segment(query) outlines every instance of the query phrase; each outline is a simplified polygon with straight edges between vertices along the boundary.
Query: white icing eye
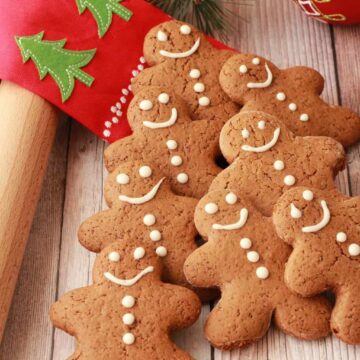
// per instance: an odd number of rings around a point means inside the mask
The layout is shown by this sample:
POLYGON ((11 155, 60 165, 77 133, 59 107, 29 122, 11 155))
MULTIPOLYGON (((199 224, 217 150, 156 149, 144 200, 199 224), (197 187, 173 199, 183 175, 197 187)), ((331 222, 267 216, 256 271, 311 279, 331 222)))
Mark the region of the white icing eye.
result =
POLYGON ((290 214, 292 218, 297 219, 302 217, 302 213, 292 202, 291 204, 291 209, 290 214))
POLYGON ((218 208, 217 204, 213 203, 209 203, 207 204, 206 204, 204 208, 206 213, 209 214, 213 214, 217 213, 218 209, 218 208))
POLYGON ((243 129, 241 132, 243 138, 245 139, 249 138, 250 134, 248 130, 247 129, 243 129))
POLYGON ((340 233, 337 233, 336 237, 336 241, 337 241, 341 243, 345 242, 347 239, 347 237, 346 233, 342 232, 338 232, 340 233))
POLYGON ((129 332, 130 333, 125 333, 123 336, 123 343, 127 345, 132 345, 135 341, 135 336, 133 334, 129 332))
POLYGON ((167 104, 169 102, 169 98, 170 99, 168 94, 166 93, 161 93, 158 98, 158 101, 163 104, 167 104))
POLYGON ((300 121, 305 122, 307 122, 309 119, 309 115, 304 113, 305 114, 301 114, 300 117, 300 121))
POLYGON ((246 74, 248 71, 248 69, 246 65, 242 64, 239 68, 240 73, 242 74, 246 74))
POLYGON ((290 175, 286 175, 284 178, 284 184, 288 186, 291 186, 295 184, 296 180, 294 176, 290 175))
POLYGON ((253 251, 249 251, 247 254, 247 258, 249 262, 255 263, 259 261, 260 257, 258 253, 259 252, 253 251))
POLYGON ((265 121, 263 120, 262 120, 258 122, 258 128, 262 130, 265 129, 266 125, 265 121))
POLYGON ((144 224, 147 226, 151 226, 155 224, 156 222, 156 217, 152 214, 146 214, 143 219, 144 224))
POLYGON ((179 173, 177 176, 177 181, 182 184, 184 184, 188 182, 189 178, 187 174, 185 173, 179 173))
POLYGON ((303 196, 304 200, 308 201, 312 201, 314 197, 314 196, 313 192, 309 190, 305 190, 303 193, 303 196))
POLYGON ((130 180, 128 175, 124 173, 121 173, 117 175, 116 180, 117 183, 123 185, 128 184, 130 180))
POLYGON ((231 192, 229 193, 225 196, 225 200, 227 204, 232 205, 236 203, 237 201, 237 197, 235 193, 231 192))
POLYGON ((267 279, 269 276, 269 271, 266 267, 262 266, 261 266, 256 269, 256 276, 260 279, 267 279))
POLYGON ((152 174, 152 169, 148 166, 141 166, 139 169, 139 175, 143 178, 147 178, 151 176, 152 174))
POLYGON ((201 75, 201 73, 199 69, 192 69, 189 74, 190 77, 194 79, 198 79, 201 75))
POLYGON ((240 247, 243 249, 250 249, 252 245, 252 243, 250 239, 248 238, 242 238, 240 241, 240 247))
POLYGON ((194 86, 194 91, 198 93, 200 93, 204 91, 205 89, 205 85, 202 83, 196 83, 194 86))
POLYGON ((131 313, 127 313, 123 315, 122 320, 125 325, 132 325, 135 321, 135 316, 131 313))
POLYGON ((297 105, 294 103, 290 103, 289 106, 289 110, 292 111, 296 111, 297 109, 297 105))
POLYGON ((178 144, 177 143, 175 140, 168 140, 166 143, 167 147, 169 150, 173 150, 177 149, 178 144))
POLYGON ((279 92, 278 94, 277 92, 276 99, 279 101, 284 101, 286 98, 286 96, 284 92, 279 92))
POLYGON ((147 111, 152 109, 153 107, 153 103, 149 100, 142 100, 139 105, 139 108, 144 111, 147 111))
POLYGON ((160 246, 158 247, 157 247, 155 251, 156 253, 159 257, 165 257, 167 254, 167 250, 164 246, 160 246))
POLYGON ((120 259, 120 254, 118 252, 114 251, 112 252, 110 252, 108 256, 108 259, 112 262, 118 262, 120 259))
POLYGON ((133 255, 135 260, 137 260, 142 259, 145 255, 145 249, 142 247, 138 247, 134 250, 134 254, 133 255))
POLYGON ((284 169, 285 165, 283 161, 281 160, 276 160, 273 165, 275 170, 280 171, 284 169))
POLYGON ((349 245, 348 250, 350 255, 352 256, 356 256, 360 255, 360 246, 357 244, 355 243, 351 243, 353 244, 349 245))
POLYGON ((168 40, 168 35, 164 32, 160 30, 157 33, 157 37, 158 41, 164 42, 168 40))
POLYGON ((135 304, 135 299, 134 297, 130 295, 127 295, 123 297, 122 301, 122 305, 126 308, 132 308, 135 304))
POLYGON ((149 235, 151 240, 155 242, 156 241, 157 241, 161 240, 162 236, 159 230, 152 230, 149 235))
POLYGON ((180 30, 181 34, 188 35, 191 33, 191 29, 189 25, 182 25, 180 28, 180 30))
POLYGON ((208 106, 210 103, 210 99, 208 97, 205 96, 201 97, 198 101, 199 105, 204 106, 208 106))
POLYGON ((182 156, 176 155, 175 155, 171 157, 171 161, 170 159, 172 165, 175 166, 180 166, 183 162, 182 158, 180 157, 182 156))
POLYGON ((252 64, 257 65, 261 64, 260 63, 260 59, 256 57, 257 58, 253 58, 252 60, 252 64))

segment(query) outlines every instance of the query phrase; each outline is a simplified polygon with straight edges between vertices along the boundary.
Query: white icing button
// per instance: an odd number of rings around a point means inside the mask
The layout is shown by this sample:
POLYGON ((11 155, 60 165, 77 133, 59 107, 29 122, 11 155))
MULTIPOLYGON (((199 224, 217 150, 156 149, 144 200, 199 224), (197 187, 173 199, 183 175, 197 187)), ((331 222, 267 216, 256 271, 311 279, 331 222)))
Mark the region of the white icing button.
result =
POLYGON ((292 111, 296 111, 297 109, 297 105, 294 103, 290 103, 289 106, 289 110, 292 111))
POLYGON ((205 97, 201 97, 199 100, 198 99, 199 105, 204 106, 208 106, 210 103, 210 99, 208 97, 204 96, 205 97))
POLYGON ((180 32, 185 35, 189 35, 191 33, 191 29, 189 25, 182 25, 180 28, 180 32))
POLYGON ((347 240, 347 236, 346 233, 342 232, 338 232, 340 233, 337 233, 336 238, 337 241, 341 243, 345 242, 347 240))
POLYGON ((201 75, 201 73, 199 69, 192 69, 189 74, 190 77, 194 79, 198 79, 201 75))
POLYGON ((152 171, 150 167, 148 166, 141 166, 139 169, 139 175, 143 178, 147 178, 151 176, 152 175, 152 171))
POLYGON ((137 247, 134 251, 134 255, 133 253, 134 259, 138 260, 144 257, 145 255, 145 249, 142 247, 137 247))
POLYGON ((134 297, 130 295, 126 295, 122 300, 122 305, 126 308, 132 308, 135 304, 135 299, 134 297))
POLYGON ((122 320, 125 325, 132 325, 135 321, 135 316, 131 313, 127 313, 123 315, 122 320))
POLYGON ((279 92, 278 94, 277 92, 276 99, 279 101, 284 101, 286 98, 286 96, 284 92, 279 92))
POLYGON ((205 89, 205 85, 202 83, 196 83, 194 86, 194 91, 198 93, 200 93, 204 91, 205 89))
POLYGON ((288 186, 291 186, 295 184, 296 180, 294 176, 290 175, 286 175, 284 178, 284 184, 288 186))
POLYGON ((302 217, 302 215, 301 211, 297 208, 296 207, 292 202, 291 205, 291 209, 290 214, 292 218, 297 219, 302 217))
POLYGON ((257 58, 253 58, 252 61, 252 63, 255 65, 259 65, 260 63, 260 59, 256 57, 257 58))
POLYGON ((248 71, 248 69, 246 65, 242 64, 239 68, 240 73, 243 74, 247 73, 248 71))
POLYGON ((309 115, 307 114, 301 114, 300 116, 300 120, 303 122, 307 122, 309 119, 309 115))
POLYGON ((175 140, 168 140, 166 143, 167 147, 169 150, 173 150, 177 149, 178 144, 177 143, 175 140))
POLYGON ((256 276, 260 279, 267 279, 269 275, 269 271, 266 267, 262 266, 261 266, 256 269, 256 276))
POLYGON ((265 129, 266 125, 266 124, 264 120, 262 120, 258 122, 258 128, 261 129, 265 129))
POLYGON ((187 174, 185 173, 179 173, 177 176, 177 181, 182 184, 184 184, 188 182, 189 178, 187 174))
POLYGON ((303 196, 304 200, 308 201, 312 201, 314 197, 314 196, 313 192, 309 190, 305 190, 303 193, 303 196))
POLYGON ((143 219, 143 221, 146 226, 150 226, 155 224, 156 220, 155 216, 152 214, 146 214, 143 219))
POLYGON ((158 41, 164 42, 168 40, 168 35, 164 32, 160 30, 157 33, 157 37, 158 41))
POLYGON ((180 166, 183 162, 182 158, 180 157, 182 156, 176 155, 175 155, 171 157, 171 164, 174 166, 180 166))
POLYGON ((260 256, 259 256, 258 252, 254 251, 249 251, 247 254, 247 258, 249 262, 255 263, 259 261, 260 256))
POLYGON ((251 248, 252 244, 251 240, 248 238, 242 238, 240 241, 240 247, 243 249, 247 249, 251 248))
POLYGON ((153 241, 157 241, 161 240, 162 236, 159 230, 152 230, 149 235, 151 240, 153 241))
POLYGON ((207 204, 206 204, 204 208, 206 213, 209 214, 213 214, 217 213, 218 209, 218 208, 217 204, 213 203, 209 203, 207 204))
POLYGON ((168 103, 170 98, 168 94, 166 93, 161 93, 158 98, 158 101, 163 104, 167 104, 168 103))
POLYGON ((132 345, 135 341, 135 336, 131 333, 125 333, 123 336, 123 340, 124 344, 128 345, 132 345))
POLYGON ((120 259, 120 254, 118 252, 114 251, 110 253, 109 252, 108 259, 113 262, 118 262, 120 259))
POLYGON ((285 165, 283 161, 281 160, 276 160, 273 165, 275 170, 276 170, 280 171, 284 169, 285 165))
POLYGON ((129 183, 129 179, 130 180, 128 175, 124 173, 119 173, 121 174, 118 174, 116 178, 116 182, 119 184, 124 185, 129 183))
POLYGON ((241 132, 243 138, 245 139, 249 138, 250 134, 248 130, 247 129, 243 129, 241 132))
POLYGON ((348 250, 350 255, 352 256, 356 256, 360 255, 360 246, 357 244, 355 243, 351 243, 353 244, 349 245, 348 250))
POLYGON ((142 100, 139 105, 139 108, 142 110, 147 111, 152 109, 153 105, 151 101, 149 100, 142 100))
POLYGON ((237 199, 237 198, 236 194, 235 194, 231 192, 229 193, 225 196, 225 200, 227 204, 232 205, 236 203, 237 199))
POLYGON ((160 257, 165 257, 167 254, 167 250, 164 246, 160 246, 156 248, 156 254, 160 257))

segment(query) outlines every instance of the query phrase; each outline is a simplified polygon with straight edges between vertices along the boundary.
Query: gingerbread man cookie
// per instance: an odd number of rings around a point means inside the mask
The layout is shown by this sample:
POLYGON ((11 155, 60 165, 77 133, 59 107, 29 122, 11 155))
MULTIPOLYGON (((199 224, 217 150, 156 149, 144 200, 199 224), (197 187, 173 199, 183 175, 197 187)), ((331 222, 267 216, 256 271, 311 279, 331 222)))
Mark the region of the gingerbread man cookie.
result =
POLYGON ((194 323, 199 315, 201 307, 200 301, 194 293, 188 289, 178 286, 163 283, 160 279, 161 273, 161 263, 151 249, 142 246, 141 239, 133 238, 125 243, 113 244, 103 250, 96 260, 93 272, 94 281, 93 285, 71 291, 63 296, 51 307, 51 318, 55 326, 76 337, 77 343, 76 351, 69 359, 121 359, 138 360, 151 359, 166 360, 191 359, 190 355, 178 348, 168 337, 171 330, 188 327, 194 323))
POLYGON ((302 136, 328 136, 334 138, 345 146, 355 143, 360 137, 360 119, 358 115, 347 108, 329 105, 320 98, 324 85, 324 79, 317 71, 306 67, 294 67, 280 70, 267 59, 251 54, 239 54, 230 58, 223 67, 220 74, 220 82, 223 89, 232 100, 244 106, 242 111, 263 111, 278 117, 295 135, 302 136))
POLYGON ((331 315, 331 327, 335 336, 350 344, 360 344, 360 286, 359 282, 360 274, 360 197, 349 198, 336 191, 323 191, 306 187, 300 187, 289 190, 281 197, 274 208, 273 220, 278 234, 282 239, 294 248, 288 260, 285 273, 285 282, 291 290, 305 296, 311 296, 329 289, 335 293, 336 303, 331 315))
POLYGON ((154 164, 166 175, 171 184, 172 189, 178 194, 194 197, 200 197, 205 194, 211 182, 221 169, 215 164, 215 160, 219 154, 218 139, 220 128, 219 124, 208 120, 192 121, 189 116, 187 107, 183 101, 172 92, 159 88, 145 88, 137 94, 130 104, 128 111, 128 119, 133 132, 131 136, 119 140, 108 147, 105 152, 105 162, 109 171, 113 171, 122 162, 140 160, 147 164, 154 164))
POLYGON ((208 193, 198 204, 195 214, 195 223, 202 236, 209 240, 185 261, 184 269, 187 280, 195 286, 220 288, 222 294, 219 302, 210 314, 205 326, 205 334, 213 345, 221 349, 231 349, 243 346, 259 339, 267 332, 273 315, 275 324, 285 332, 302 339, 314 339, 327 335, 329 331, 330 305, 323 297, 302 298, 289 291, 283 280, 284 267, 291 250, 276 234, 270 217, 265 217, 250 203, 234 192, 223 190, 208 193))
POLYGON ((337 173, 344 167, 345 159, 345 154, 341 144, 328 137, 295 137, 291 131, 277 118, 261 112, 242 112, 236 115, 225 124, 220 134, 220 145, 223 155, 231 165, 219 174, 212 183, 210 189, 232 189, 249 198, 264 215, 271 215, 273 206, 282 193, 294 185, 303 185, 316 187, 322 189, 330 189, 335 188, 333 180, 337 173))
POLYGON ((235 53, 231 51, 215 49, 208 41, 205 35, 189 24, 173 20, 154 27, 146 36, 144 44, 144 56, 148 64, 152 67, 145 70, 136 77, 132 84, 132 90, 137 94, 144 86, 161 86, 169 90, 173 90, 184 98, 191 110, 191 117, 196 120, 201 119, 216 120, 222 123, 239 111, 239 106, 230 100, 220 87, 219 80, 219 74, 222 66, 228 58, 235 53))

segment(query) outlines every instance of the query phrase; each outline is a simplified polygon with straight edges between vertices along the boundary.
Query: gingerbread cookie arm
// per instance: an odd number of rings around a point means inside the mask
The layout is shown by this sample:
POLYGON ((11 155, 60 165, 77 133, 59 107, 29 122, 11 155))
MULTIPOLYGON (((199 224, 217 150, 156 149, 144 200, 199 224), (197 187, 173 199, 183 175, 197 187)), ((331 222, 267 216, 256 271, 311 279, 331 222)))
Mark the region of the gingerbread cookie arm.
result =
POLYGON ((315 94, 320 95, 324 88, 324 79, 320 73, 312 68, 300 66, 295 66, 297 67, 292 67, 281 71, 280 78, 282 82, 284 78, 285 80, 291 84, 296 88, 303 89, 307 89, 315 94))
POLYGON ((164 86, 168 85, 163 83, 165 82, 160 80, 165 78, 162 77, 158 75, 162 73, 164 66, 163 64, 159 64, 152 67, 148 68, 144 70, 135 77, 131 85, 132 87, 132 91, 135 95, 145 87, 154 86, 164 86))

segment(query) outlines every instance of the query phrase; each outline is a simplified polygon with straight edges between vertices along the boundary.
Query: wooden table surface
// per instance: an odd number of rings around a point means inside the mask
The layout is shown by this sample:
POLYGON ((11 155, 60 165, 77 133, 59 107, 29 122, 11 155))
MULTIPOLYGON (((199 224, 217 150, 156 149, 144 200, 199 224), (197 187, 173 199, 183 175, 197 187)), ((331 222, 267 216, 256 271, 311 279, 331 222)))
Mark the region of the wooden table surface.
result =
MULTIPOLYGON (((64 333, 53 329, 48 317, 48 310, 52 302, 68 290, 86 285, 91 282, 91 270, 95 255, 82 248, 77 241, 77 229, 83 220, 105 207, 102 190, 106 173, 104 169, 102 157, 105 144, 79 125, 63 117, 58 131, 26 253, 4 339, 0 349, 0 360, 65 360, 74 350, 73 338, 64 333)), ((326 80, 324 98, 335 104, 341 103, 360 113, 360 27, 332 27, 306 18, 290 0, 231 0, 223 2, 238 15, 234 23, 236 29, 228 44, 244 52, 253 52, 271 59, 278 66, 305 65, 313 67, 321 72, 326 80)), ((240 351, 222 352, 211 348, 202 335, 202 327, 210 306, 204 306, 201 318, 192 328, 175 335, 177 343, 191 353, 196 360, 280 359, 320 359, 349 360, 360 359, 360 347, 349 346, 332 337, 312 342, 299 341, 272 328, 262 340, 240 351)), ((348 150, 348 166, 336 180, 339 187, 345 194, 360 195, 360 144, 348 150)))

